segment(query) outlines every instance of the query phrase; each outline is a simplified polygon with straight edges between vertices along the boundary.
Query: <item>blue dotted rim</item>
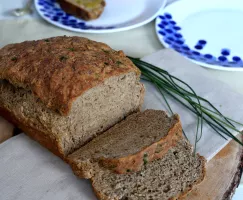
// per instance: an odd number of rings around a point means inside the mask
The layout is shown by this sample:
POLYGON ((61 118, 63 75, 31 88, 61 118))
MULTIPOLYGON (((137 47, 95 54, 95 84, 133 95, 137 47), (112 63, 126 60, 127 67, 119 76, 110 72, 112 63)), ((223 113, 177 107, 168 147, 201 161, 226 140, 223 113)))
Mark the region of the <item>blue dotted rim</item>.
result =
POLYGON ((43 17, 55 23, 59 23, 61 25, 65 27, 68 27, 79 30, 105 30, 117 28, 114 26, 93 26, 89 25, 83 20, 76 18, 76 17, 66 13, 66 12, 62 10, 56 0, 37 0, 37 4, 40 9, 38 9, 38 10, 43 17))
POLYGON ((168 46, 181 54, 186 57, 194 60, 199 62, 203 62, 207 64, 226 67, 236 67, 240 68, 243 67, 243 62, 241 57, 237 55, 232 54, 230 48, 221 48, 219 51, 219 55, 213 55, 209 53, 204 54, 200 52, 200 51, 204 49, 208 42, 206 39, 200 38, 193 47, 189 47, 186 43, 186 39, 183 36, 181 32, 182 28, 173 20, 173 18, 172 14, 168 13, 164 13, 163 15, 158 16, 159 21, 160 21, 157 25, 158 34, 163 38, 163 40, 168 46))

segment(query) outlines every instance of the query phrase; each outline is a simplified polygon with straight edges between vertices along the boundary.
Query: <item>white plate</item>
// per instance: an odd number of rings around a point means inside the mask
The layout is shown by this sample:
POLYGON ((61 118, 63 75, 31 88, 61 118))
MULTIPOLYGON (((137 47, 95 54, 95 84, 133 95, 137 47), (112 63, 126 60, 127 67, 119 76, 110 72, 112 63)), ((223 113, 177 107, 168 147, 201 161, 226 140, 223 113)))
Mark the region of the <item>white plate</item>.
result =
POLYGON ((159 15, 156 20, 156 32, 159 39, 164 46, 175 50, 195 63, 208 68, 231 71, 243 71, 243 26, 242 22, 243 16, 243 0, 183 0, 171 4, 159 13, 159 15))
POLYGON ((127 30, 138 27, 150 22, 157 16, 159 12, 166 5, 166 0, 106 0, 106 6, 103 13, 98 19, 90 21, 85 21, 77 18, 64 12, 60 7, 56 0, 35 0, 35 5, 36 9, 42 18, 54 25, 65 29, 77 32, 100 33, 105 33, 121 31, 127 30))

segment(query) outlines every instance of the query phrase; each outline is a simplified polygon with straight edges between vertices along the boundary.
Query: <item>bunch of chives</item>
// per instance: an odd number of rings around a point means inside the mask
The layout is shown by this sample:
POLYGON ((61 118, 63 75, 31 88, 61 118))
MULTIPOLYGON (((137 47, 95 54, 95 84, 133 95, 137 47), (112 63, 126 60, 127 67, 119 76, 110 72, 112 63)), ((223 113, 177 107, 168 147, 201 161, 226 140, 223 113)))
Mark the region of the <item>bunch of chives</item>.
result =
MULTIPOLYGON (((226 136, 231 138, 243 146, 243 143, 236 137, 230 132, 233 130, 242 133, 236 129, 235 124, 243 125, 243 124, 223 115, 214 105, 204 98, 198 96, 191 86, 186 83, 178 78, 172 75, 167 71, 150 64, 139 59, 138 58, 128 57, 142 72, 142 79, 151 82, 157 88, 169 109, 173 115, 173 112, 167 99, 167 95, 172 97, 175 100, 184 106, 189 110, 195 114, 197 118, 197 123, 195 145, 195 149, 196 151, 196 146, 199 140, 201 139, 203 131, 203 123, 207 123, 213 130, 223 138, 227 140, 226 136)), ((185 137, 187 137, 183 130, 183 132, 185 137)))

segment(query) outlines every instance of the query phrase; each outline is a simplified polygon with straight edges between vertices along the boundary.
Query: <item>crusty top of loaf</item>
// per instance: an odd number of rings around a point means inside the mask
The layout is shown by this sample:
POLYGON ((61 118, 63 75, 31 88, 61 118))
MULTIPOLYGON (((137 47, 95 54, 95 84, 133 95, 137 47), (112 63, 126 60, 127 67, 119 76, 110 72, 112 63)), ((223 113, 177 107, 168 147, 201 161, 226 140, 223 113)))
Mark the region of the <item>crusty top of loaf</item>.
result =
POLYGON ((106 44, 97 42, 81 37, 73 37, 62 36, 34 41, 27 41, 20 43, 7 45, 0 50, 0 79, 5 79, 11 83, 16 87, 21 87, 31 91, 49 108, 57 111, 63 115, 68 115, 73 101, 87 90, 100 84, 106 79, 112 76, 116 76, 131 72, 135 72, 139 78, 140 74, 140 71, 125 55, 122 51, 116 51, 112 49, 106 44))

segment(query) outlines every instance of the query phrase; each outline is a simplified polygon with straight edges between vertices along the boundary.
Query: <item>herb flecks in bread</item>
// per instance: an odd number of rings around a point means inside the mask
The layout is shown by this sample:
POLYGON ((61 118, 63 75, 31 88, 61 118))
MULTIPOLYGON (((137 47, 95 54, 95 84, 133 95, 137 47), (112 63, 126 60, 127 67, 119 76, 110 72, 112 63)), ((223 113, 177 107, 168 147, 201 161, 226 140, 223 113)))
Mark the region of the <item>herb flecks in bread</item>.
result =
POLYGON ((178 114, 171 117, 168 117, 164 111, 154 110, 147 110, 143 112, 130 115, 123 121, 119 123, 101 135, 95 138, 89 143, 72 154, 68 158, 68 160, 77 175, 82 178, 91 178, 95 172, 97 174, 97 162, 101 166, 103 166, 115 172, 115 173, 124 174, 128 172, 133 172, 138 171, 149 162, 163 157, 171 147, 176 145, 176 144, 182 137, 182 130, 178 114), (158 146, 161 146, 158 152, 158 146), (177 136, 176 133, 180 133, 177 136))
POLYGON ((101 200, 122 200, 126 199, 133 200, 160 200, 179 199, 185 195, 191 190, 193 186, 199 183, 204 179, 205 173, 205 159, 198 155, 194 156, 191 145, 185 140, 180 140, 176 146, 171 148, 162 158, 148 163, 138 172, 121 175, 113 173, 111 170, 103 168, 91 178, 93 188, 97 196, 101 200))

